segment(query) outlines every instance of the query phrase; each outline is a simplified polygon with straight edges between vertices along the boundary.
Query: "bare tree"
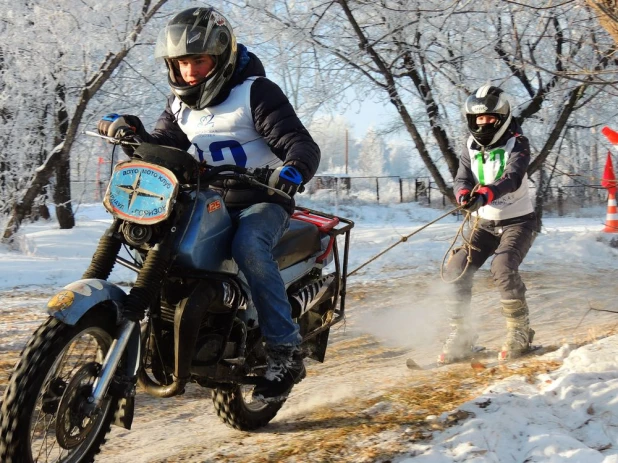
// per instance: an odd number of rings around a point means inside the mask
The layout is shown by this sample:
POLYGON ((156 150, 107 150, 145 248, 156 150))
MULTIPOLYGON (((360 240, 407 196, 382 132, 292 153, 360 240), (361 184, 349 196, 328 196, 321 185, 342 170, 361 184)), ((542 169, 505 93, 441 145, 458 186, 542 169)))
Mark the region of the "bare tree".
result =
POLYGON ((615 51, 607 36, 597 30, 594 15, 570 2, 548 9, 532 9, 515 2, 506 5, 502 2, 457 2, 390 0, 374 2, 345 0, 292 2, 287 1, 247 0, 242 5, 256 15, 265 15, 270 32, 298 44, 301 40, 318 54, 319 69, 305 71, 316 87, 315 92, 337 98, 341 88, 352 85, 362 96, 382 94, 394 107, 419 156, 442 193, 455 200, 448 182, 458 168, 457 146, 466 138, 460 109, 465 98, 473 89, 487 82, 503 87, 515 103, 514 114, 539 149, 530 168, 532 174, 544 163, 575 113, 590 105, 610 84, 597 76, 616 71, 616 63, 610 58, 615 51))
MULTIPOLYGON (((66 100, 67 84, 58 78, 53 91, 57 110, 54 116, 56 131, 54 137, 54 146, 46 160, 34 173, 27 187, 19 199, 15 202, 12 213, 3 233, 3 241, 10 241, 24 219, 32 208, 33 203, 37 197, 49 183, 50 179, 55 175, 56 185, 54 196, 58 213, 58 218, 61 228, 70 228, 75 224, 71 205, 70 182, 70 152, 75 141, 79 126, 88 105, 91 100, 124 60, 129 52, 135 45, 137 39, 145 26, 168 0, 159 0, 154 4, 149 0, 143 0, 138 17, 128 25, 119 50, 115 52, 108 52, 102 59, 97 69, 88 74, 84 74, 84 81, 71 91, 76 94, 74 106, 70 110, 66 100)), ((67 10, 66 15, 72 16, 71 12, 67 10)))

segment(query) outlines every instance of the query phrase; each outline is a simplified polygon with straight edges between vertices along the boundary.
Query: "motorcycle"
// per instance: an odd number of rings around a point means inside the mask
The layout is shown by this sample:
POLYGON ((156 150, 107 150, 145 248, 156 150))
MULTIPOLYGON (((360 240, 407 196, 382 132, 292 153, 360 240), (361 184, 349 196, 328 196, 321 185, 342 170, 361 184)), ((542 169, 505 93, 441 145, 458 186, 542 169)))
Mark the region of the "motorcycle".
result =
MULTIPOLYGON (((82 279, 69 284, 48 301, 49 318, 32 334, 11 376, 0 410, 0 461, 7 463, 62 462, 67 463, 93 462, 113 424, 130 430, 134 414, 136 387, 153 396, 167 398, 182 394, 189 382, 212 390, 213 407, 221 421, 238 430, 250 431, 264 426, 274 418, 284 402, 269 403, 252 400, 251 394, 257 379, 266 369, 266 356, 257 316, 251 302, 248 287, 230 254, 234 227, 222 198, 208 186, 212 181, 230 179, 268 190, 264 169, 249 170, 232 164, 205 168, 186 151, 162 146, 114 140, 116 144, 130 146, 135 150, 128 160, 115 164, 103 203, 112 216, 112 224, 101 238, 91 262, 82 279), (116 262, 138 273, 129 291, 107 280, 116 262), (119 256, 123 246, 132 252, 133 260, 119 256)), ((348 253, 353 221, 310 209, 296 207, 289 228, 273 251, 286 287, 294 319, 299 323, 303 349, 309 357, 323 363, 331 327, 344 318, 348 253), (338 250, 343 240, 343 254, 338 250)))

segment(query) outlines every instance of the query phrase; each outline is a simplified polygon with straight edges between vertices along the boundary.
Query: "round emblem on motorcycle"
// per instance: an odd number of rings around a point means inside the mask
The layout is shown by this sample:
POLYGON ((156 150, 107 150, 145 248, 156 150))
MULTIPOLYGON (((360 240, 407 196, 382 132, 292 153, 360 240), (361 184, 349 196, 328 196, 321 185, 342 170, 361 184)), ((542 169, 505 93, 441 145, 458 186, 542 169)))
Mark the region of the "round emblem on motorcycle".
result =
POLYGON ((73 301, 74 303, 75 296, 73 292, 68 290, 65 290, 60 292, 50 299, 47 305, 49 309, 56 310, 62 310, 72 305, 73 301))

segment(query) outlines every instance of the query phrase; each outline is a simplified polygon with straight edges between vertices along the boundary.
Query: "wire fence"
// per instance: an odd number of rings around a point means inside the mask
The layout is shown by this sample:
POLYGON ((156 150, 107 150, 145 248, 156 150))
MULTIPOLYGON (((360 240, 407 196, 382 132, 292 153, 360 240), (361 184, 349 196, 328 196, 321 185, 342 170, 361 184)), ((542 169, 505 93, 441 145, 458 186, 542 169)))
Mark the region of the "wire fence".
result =
POLYGON ((346 176, 342 177, 332 176, 323 176, 317 175, 307 185, 308 194, 321 196, 325 199, 331 196, 342 201, 349 201, 353 200, 379 204, 414 202, 421 202, 427 205, 440 205, 444 206, 450 201, 439 190, 429 177, 370 176, 346 176))

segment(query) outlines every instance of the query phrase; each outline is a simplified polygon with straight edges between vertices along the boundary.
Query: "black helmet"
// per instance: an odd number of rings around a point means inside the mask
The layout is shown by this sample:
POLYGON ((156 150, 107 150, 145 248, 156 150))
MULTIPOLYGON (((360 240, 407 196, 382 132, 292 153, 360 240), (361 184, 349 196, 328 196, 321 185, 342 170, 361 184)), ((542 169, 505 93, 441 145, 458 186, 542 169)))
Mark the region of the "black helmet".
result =
POLYGON ((464 106, 464 112, 466 116, 469 130, 473 138, 482 146, 489 146, 498 141, 505 132, 511 121, 511 114, 510 105, 502 89, 486 84, 478 89, 466 99, 464 106), (491 115, 496 117, 496 123, 484 125, 479 126, 476 121, 478 115, 491 115))
POLYGON ((155 58, 164 58, 168 71, 168 82, 173 93, 185 104, 193 109, 199 110, 208 106, 219 93, 224 85, 231 77, 234 71, 237 53, 237 44, 232 28, 226 18, 211 7, 188 9, 174 16, 159 34, 155 50, 155 58), (174 59, 190 55, 210 55, 215 61, 215 66, 206 78, 198 84, 192 86, 188 85, 180 78, 179 69, 174 59))

